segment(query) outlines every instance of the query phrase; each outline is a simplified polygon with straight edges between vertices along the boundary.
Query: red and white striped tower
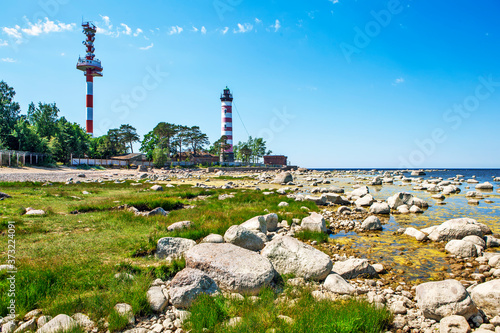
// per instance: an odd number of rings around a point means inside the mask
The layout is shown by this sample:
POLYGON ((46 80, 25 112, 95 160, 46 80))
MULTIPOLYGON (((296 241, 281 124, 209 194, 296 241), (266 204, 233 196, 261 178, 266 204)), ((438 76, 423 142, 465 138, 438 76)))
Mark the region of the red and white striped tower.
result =
POLYGON ((94 52, 95 50, 94 44, 96 31, 96 28, 94 24, 90 22, 82 22, 83 32, 88 38, 83 43, 86 47, 86 54, 85 58, 78 57, 77 69, 85 72, 87 88, 86 103, 87 118, 86 123, 86 132, 91 135, 93 135, 93 76, 102 77, 102 69, 101 61, 95 58, 94 52))
POLYGON ((221 125, 221 136, 227 136, 227 143, 231 146, 223 152, 220 158, 221 162, 234 162, 233 142, 232 119, 232 105, 233 97, 231 93, 229 88, 226 86, 221 97, 221 125))

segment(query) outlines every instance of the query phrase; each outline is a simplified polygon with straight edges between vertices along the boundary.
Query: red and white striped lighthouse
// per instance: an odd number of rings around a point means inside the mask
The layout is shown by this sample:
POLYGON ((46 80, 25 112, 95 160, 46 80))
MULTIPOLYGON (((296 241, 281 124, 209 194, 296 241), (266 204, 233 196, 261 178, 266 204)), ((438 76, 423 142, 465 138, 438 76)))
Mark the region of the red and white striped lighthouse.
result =
POLYGON ((86 103, 86 111, 87 115, 86 126, 86 132, 91 135, 93 135, 93 76, 102 77, 102 69, 101 61, 95 58, 94 53, 95 49, 94 45, 96 30, 95 24, 89 22, 82 23, 83 31, 87 38, 83 43, 86 47, 86 54, 85 58, 78 57, 77 69, 85 72, 87 88, 86 103))
POLYGON ((231 93, 229 88, 226 86, 221 97, 221 136, 226 136, 227 140, 227 144, 230 145, 224 152, 224 154, 221 154, 220 159, 221 162, 234 162, 233 141, 232 111, 232 105, 233 97, 231 93))

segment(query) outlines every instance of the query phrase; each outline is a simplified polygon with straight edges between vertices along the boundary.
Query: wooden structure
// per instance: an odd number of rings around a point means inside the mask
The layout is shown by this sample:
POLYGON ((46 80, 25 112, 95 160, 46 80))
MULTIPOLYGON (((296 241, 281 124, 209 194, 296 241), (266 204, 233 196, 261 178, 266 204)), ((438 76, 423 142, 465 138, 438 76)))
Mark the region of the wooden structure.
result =
POLYGON ((267 156, 263 156, 264 162, 265 165, 282 166, 286 166, 287 164, 287 156, 281 155, 265 155, 267 156))

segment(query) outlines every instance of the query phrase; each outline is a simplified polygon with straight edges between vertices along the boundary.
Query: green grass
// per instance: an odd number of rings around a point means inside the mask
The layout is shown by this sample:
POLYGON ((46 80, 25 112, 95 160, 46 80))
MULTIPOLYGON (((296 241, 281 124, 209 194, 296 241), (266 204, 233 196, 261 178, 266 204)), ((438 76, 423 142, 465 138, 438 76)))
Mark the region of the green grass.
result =
POLYGON ((294 304, 286 301, 277 302, 278 295, 271 289, 262 289, 258 300, 254 301, 247 297, 242 300, 228 299, 221 296, 211 297, 203 294, 198 297, 191 309, 191 316, 186 328, 191 329, 193 333, 204 332, 234 332, 263 333, 271 330, 275 332, 306 333, 349 333, 353 332, 368 333, 377 333, 385 331, 392 320, 392 316, 389 310, 385 308, 380 308, 360 299, 336 300, 337 301, 327 300, 317 301, 312 297, 309 289, 295 290, 287 287, 286 295, 295 300, 294 304), (235 327, 227 327, 228 318, 241 317, 242 319, 235 327), (294 322, 288 323, 281 319, 279 315, 291 317, 294 322))
POLYGON ((295 237, 303 241, 307 241, 308 240, 312 241, 316 241, 319 243, 328 242, 329 237, 327 233, 307 230, 303 230, 298 232, 295 235, 295 237))
MULTIPOLYGON (((13 196, 0 203, 0 248, 7 248, 7 221, 16 221, 16 264, 18 271, 16 278, 16 311, 20 315, 39 307, 48 315, 84 313, 96 322, 103 318, 109 321, 111 331, 121 331, 127 324, 112 310, 117 303, 129 303, 135 315, 146 315, 150 312, 145 292, 155 278, 168 279, 186 266, 184 260, 177 260, 169 264, 154 257, 157 241, 163 237, 185 237, 198 241, 210 233, 224 234, 231 225, 240 224, 255 216, 276 212, 280 220, 302 219, 310 214, 301 207, 306 206, 311 211, 319 211, 313 202, 297 202, 276 194, 264 195, 260 191, 242 190, 201 189, 183 185, 157 192, 149 191, 150 183, 132 187, 129 181, 122 184, 107 183, 55 184, 43 187, 41 183, 0 183, 0 190, 13 196), (171 212, 166 216, 136 216, 130 212, 111 208, 125 204, 149 210, 160 206, 171 212), (39 217, 21 215, 25 206, 45 210, 49 214, 39 217), (187 220, 192 222, 192 227, 171 232, 166 229, 173 223, 187 220), (134 280, 114 278, 116 273, 128 273, 134 276, 134 280), (218 200, 219 194, 235 193, 233 198, 218 200), (289 207, 277 207, 281 201, 288 201, 289 207), (81 191, 89 191, 91 195, 83 195, 81 191), (76 209, 81 214, 69 214, 76 209)), ((265 289, 256 304, 249 297, 241 301, 219 298, 201 297, 195 304, 191 322, 193 332, 201 332, 204 326, 212 332, 264 332, 273 327, 278 332, 336 332, 331 323, 339 323, 338 333, 354 328, 360 332, 378 332, 378 327, 385 325, 384 312, 377 312, 369 305, 360 301, 346 302, 315 302, 308 291, 292 296, 299 301, 292 307, 282 303, 274 304, 277 296, 272 290, 265 289), (239 315, 244 320, 235 328, 222 327, 222 322, 239 315), (287 315, 295 320, 292 326, 277 319, 279 314, 287 315), (363 330, 368 322, 372 330, 363 330)), ((7 304, 7 272, 0 275, 0 316, 5 316, 7 304)), ((326 234, 304 233, 297 235, 303 239, 323 241, 326 234)), ((0 258, 3 263, 7 259, 4 254, 0 258)))

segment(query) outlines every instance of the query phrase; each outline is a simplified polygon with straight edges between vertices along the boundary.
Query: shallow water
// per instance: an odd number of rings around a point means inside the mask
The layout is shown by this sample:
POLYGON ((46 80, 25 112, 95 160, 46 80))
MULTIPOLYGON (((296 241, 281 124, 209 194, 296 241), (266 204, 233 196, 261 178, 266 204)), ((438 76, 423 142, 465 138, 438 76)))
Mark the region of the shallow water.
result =
MULTIPOLYGON (((383 231, 379 232, 360 234, 353 232, 341 232, 331 236, 335 243, 348 245, 358 255, 391 267, 394 271, 403 273, 410 280, 426 280, 434 278, 443 272, 449 271, 448 265, 445 259, 447 255, 436 243, 430 242, 421 243, 407 236, 393 234, 397 229, 411 226, 420 229, 440 224, 449 219, 461 217, 470 217, 489 226, 494 233, 500 234, 500 195, 498 191, 500 184, 491 178, 500 176, 500 170, 448 170, 446 171, 426 171, 427 175, 418 177, 425 179, 442 177, 444 181, 458 174, 464 175, 463 179, 470 179, 474 174, 480 183, 488 181, 494 185, 494 190, 489 192, 481 191, 484 197, 478 205, 470 205, 465 195, 468 191, 475 191, 475 184, 469 184, 465 182, 459 186, 462 191, 458 194, 447 195, 444 201, 446 205, 437 205, 438 200, 431 198, 434 193, 412 189, 417 183, 404 183, 400 181, 382 186, 369 186, 371 195, 378 200, 385 200, 390 196, 399 192, 410 192, 415 196, 428 202, 430 206, 423 214, 392 215, 388 218, 380 218, 384 224, 383 231), (484 203, 489 199, 494 203, 484 203)), ((361 181, 355 177, 370 178, 374 176, 361 173, 323 178, 331 180, 331 184, 320 184, 318 188, 336 186, 343 187, 347 193, 352 191, 354 183, 367 184, 367 181, 361 181)), ((304 186, 304 192, 308 193, 314 187, 304 186)), ((499 248, 487 250, 498 252, 499 248)), ((411 177, 408 172, 404 177, 411 177)))

